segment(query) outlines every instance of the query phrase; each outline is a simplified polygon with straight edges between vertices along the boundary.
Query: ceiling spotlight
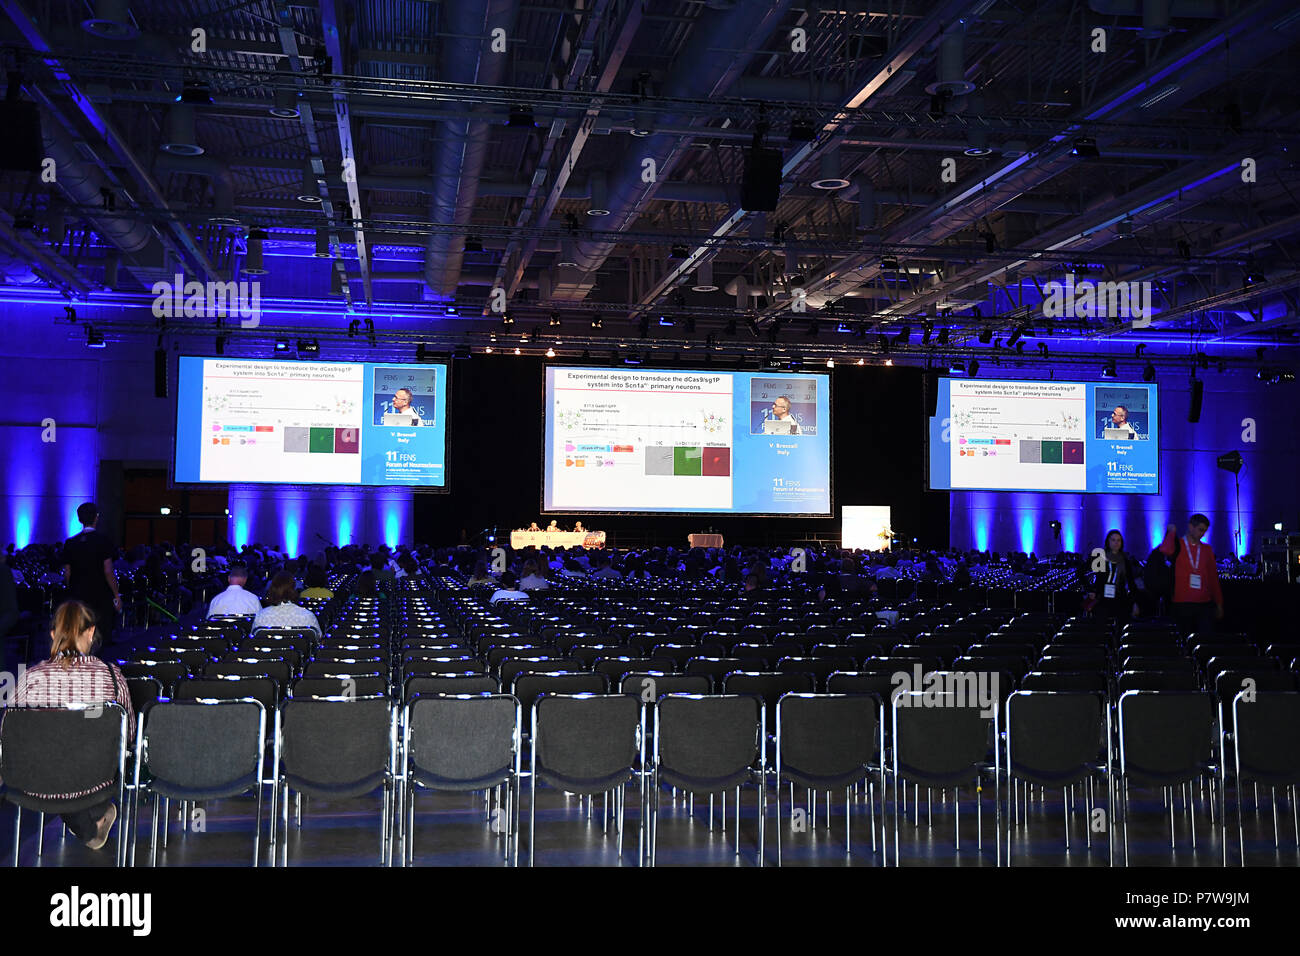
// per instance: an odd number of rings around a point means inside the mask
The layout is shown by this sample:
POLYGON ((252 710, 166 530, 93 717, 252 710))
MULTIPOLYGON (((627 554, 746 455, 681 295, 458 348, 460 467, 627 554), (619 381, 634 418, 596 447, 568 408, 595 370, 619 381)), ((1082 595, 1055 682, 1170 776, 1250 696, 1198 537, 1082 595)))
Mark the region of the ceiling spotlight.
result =
POLYGON ((484 350, 485 354, 493 354, 494 350, 492 346, 488 345, 490 346, 486 346, 484 350))
POLYGON ((1117 225, 1117 238, 1130 239, 1134 237, 1134 222, 1131 216, 1125 216, 1117 225))
POLYGON ((484 251, 483 241, 479 236, 466 236, 464 243, 464 251, 467 253, 480 253, 484 251))
POLYGON ((508 117, 507 126, 514 128, 535 128, 536 124, 532 107, 526 104, 515 104, 510 107, 508 117))
POLYGON ((1148 361, 1144 366, 1142 374, 1143 381, 1148 383, 1154 381, 1156 376, 1156 371, 1154 365, 1148 361))
POLYGON ((660 326, 669 327, 675 326, 676 322, 674 317, 666 313, 662 313, 658 315, 658 323, 660 326))
POLYGON ((877 334, 877 345, 879 350, 883 353, 888 353, 890 349, 890 343, 888 337, 883 334, 877 334))
POLYGON ((1243 285, 1248 286, 1266 283, 1268 281, 1266 275, 1258 271, 1249 270, 1244 273, 1243 280, 1243 285))
POLYGON ((1103 364, 1101 371, 1101 377, 1107 379, 1112 379, 1117 378, 1117 366, 1115 360, 1109 360, 1103 364))
POLYGON ((853 327, 847 323, 843 322, 838 322, 836 328, 836 332, 840 334, 849 334, 854 332, 853 327))
POLYGON ((517 347, 514 350, 514 355, 519 356, 522 354, 521 349, 517 347))
POLYGON ((977 376, 980 366, 978 359, 972 359, 969 364, 968 369, 968 377, 973 378, 977 376))
POLYGON ((275 339, 273 348, 275 352, 287 352, 290 348, 290 342, 288 338, 279 337, 275 339))
POLYGON ((1185 240, 1177 240, 1176 247, 1180 258, 1186 260, 1190 260, 1192 253, 1191 244, 1185 240))
POLYGON ((827 358, 825 364, 827 368, 835 368, 835 362, 833 358, 827 358))
POLYGON ((639 320, 638 325, 638 329, 639 337, 643 339, 648 337, 649 331, 649 315, 642 315, 639 320))
POLYGON ((882 270, 897 271, 900 269, 899 260, 895 257, 890 256, 886 257, 882 257, 880 267, 882 270))
POLYGON ((560 313, 556 311, 551 311, 549 318, 549 327, 556 328, 562 325, 560 313))
POLYGON ((220 334, 215 337, 215 354, 219 356, 223 356, 224 352, 226 337, 224 334, 220 334))
POLYGON ((1022 327, 1016 326, 1011 333, 1007 341, 1007 348, 1014 348, 1020 340, 1022 336, 1022 327))
POLYGON ((547 358, 554 358, 556 355, 555 351, 553 347, 548 347, 548 348, 545 354, 547 358))
POLYGON ((297 344, 297 351, 300 356, 318 355, 320 351, 319 340, 298 339, 297 344))
POLYGON ((791 142, 813 142, 816 138, 816 130, 811 120, 803 117, 797 117, 791 120, 788 137, 791 142))
POLYGON ((576 251, 576 242, 570 237, 565 237, 561 239, 559 254, 556 261, 557 266, 563 268, 578 268, 579 264, 577 260, 576 251))
POLYGON ((993 333, 991 329, 981 329, 978 335, 978 340, 980 344, 988 344, 991 342, 993 333))
POLYGON ((951 361, 949 368, 949 375, 964 375, 966 370, 964 364, 960 361, 951 361))
POLYGON ((893 367, 893 362, 892 358, 886 358, 883 364, 887 367, 893 367))
POLYGON ((990 231, 984 231, 979 234, 985 245, 986 252, 991 254, 997 252, 997 242, 996 235, 990 231))
POLYGON ((87 326, 86 331, 86 347, 101 349, 106 347, 106 343, 102 332, 98 331, 92 326, 87 326))
POLYGON ((950 330, 948 327, 944 327, 939 330, 937 341, 939 345, 945 345, 949 344, 950 338, 950 330))
POLYGON ((1078 137, 1074 141, 1070 151, 1070 155, 1085 159, 1099 158, 1100 154, 1094 137, 1078 137))
POLYGON ((291 119, 300 117, 300 111, 297 105, 297 90, 292 87, 292 69, 287 57, 282 57, 277 60, 276 71, 278 82, 285 85, 278 85, 273 92, 273 105, 269 111, 273 117, 284 119, 291 119))
POLYGON ((1037 348, 1040 354, 1043 358, 1047 357, 1049 351, 1048 344, 1041 342, 1037 343, 1037 348))
POLYGON ((904 345, 908 344, 910 340, 910 335, 911 331, 910 326, 904 325, 898 332, 896 338, 897 344, 904 345))
POLYGON ((508 312, 502 313, 502 324, 504 327, 508 327, 514 324, 514 317, 508 312))
POLYGON ((927 323, 923 327, 923 334, 921 342, 922 346, 927 346, 930 344, 933 333, 933 327, 927 323))
POLYGON ((864 358, 859 358, 856 364, 859 366, 863 366, 866 364, 864 358))
POLYGON ((673 244, 670 250, 669 259, 674 260, 686 259, 689 255, 689 247, 685 244, 673 244))
POLYGON ((210 90, 207 84, 201 81, 193 80, 185 80, 181 93, 175 97, 175 102, 191 105, 212 105, 212 100, 210 90))
POLYGON ((591 328, 595 330, 600 330, 602 327, 603 321, 601 313, 595 313, 591 320, 591 328))

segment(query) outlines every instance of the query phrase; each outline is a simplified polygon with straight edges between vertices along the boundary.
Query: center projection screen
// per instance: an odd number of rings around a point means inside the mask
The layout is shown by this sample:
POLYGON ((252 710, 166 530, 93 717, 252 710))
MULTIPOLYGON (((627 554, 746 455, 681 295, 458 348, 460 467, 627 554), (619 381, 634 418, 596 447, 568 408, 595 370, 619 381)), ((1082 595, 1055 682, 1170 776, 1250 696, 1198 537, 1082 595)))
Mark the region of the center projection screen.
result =
POLYGON ((1150 383, 968 380, 939 377, 935 415, 929 422, 929 481, 932 490, 983 490, 1134 494, 1159 494, 1159 417, 1156 385, 1150 383))
POLYGON ((576 513, 651 513, 655 512, 830 516, 830 376, 816 373, 747 372, 592 368, 548 366, 545 371, 545 402, 543 510, 576 513))
POLYGON ((442 489, 446 487, 447 363, 362 363, 190 357, 179 357, 174 475, 177 483, 225 482, 402 486, 442 489))

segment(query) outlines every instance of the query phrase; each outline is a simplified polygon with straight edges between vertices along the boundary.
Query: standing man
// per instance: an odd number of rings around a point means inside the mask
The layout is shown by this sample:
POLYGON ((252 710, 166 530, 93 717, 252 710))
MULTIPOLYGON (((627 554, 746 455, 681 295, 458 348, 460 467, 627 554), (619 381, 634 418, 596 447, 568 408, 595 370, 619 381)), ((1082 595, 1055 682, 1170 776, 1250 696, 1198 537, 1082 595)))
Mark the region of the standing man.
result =
POLYGON ((1164 541, 1158 550, 1173 558, 1173 615, 1181 633, 1187 635, 1193 633, 1204 634, 1213 632, 1215 622, 1224 616, 1223 597, 1217 573, 1216 559, 1212 546, 1201 541, 1211 522, 1205 515, 1198 513, 1190 517, 1186 533, 1181 539, 1177 538, 1175 525, 1169 524, 1164 541))
POLYGON ((99 513, 95 503, 85 502, 77 508, 77 516, 83 527, 80 533, 67 540, 64 546, 61 559, 68 598, 85 602, 95 612, 98 638, 102 649, 110 644, 116 616, 122 606, 113 565, 116 550, 106 535, 97 530, 99 513))

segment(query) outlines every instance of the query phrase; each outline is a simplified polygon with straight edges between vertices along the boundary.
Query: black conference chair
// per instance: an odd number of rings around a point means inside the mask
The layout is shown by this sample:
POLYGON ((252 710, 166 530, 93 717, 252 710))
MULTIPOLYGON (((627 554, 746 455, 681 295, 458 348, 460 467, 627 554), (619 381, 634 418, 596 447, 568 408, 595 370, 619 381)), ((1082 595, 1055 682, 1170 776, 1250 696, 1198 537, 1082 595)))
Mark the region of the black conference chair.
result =
POLYGON ((649 860, 652 866, 656 864, 661 787, 668 786, 698 796, 724 794, 734 788, 736 792, 736 856, 740 854, 740 788, 746 784, 756 784, 758 792, 758 864, 763 866, 765 853, 766 777, 765 719, 763 698, 757 694, 704 696, 672 693, 660 699, 654 707, 654 733, 652 767, 649 796, 650 816, 649 860))
MULTIPOLYGON (((874 773, 879 773, 882 799, 884 794, 884 746, 882 705, 879 698, 859 695, 789 693, 778 700, 776 719, 776 744, 777 864, 781 865, 781 833, 784 823, 781 813, 781 786, 783 778, 807 789, 810 794, 825 790, 827 825, 830 817, 830 791, 843 789, 845 798, 845 838, 846 856, 851 854, 851 809, 850 788, 864 781, 868 782, 868 796, 871 814, 872 850, 876 850, 874 773)), ((809 825, 816 826, 815 803, 810 800, 809 825)))
POLYGON ((1241 690, 1233 699, 1231 706, 1234 730, 1232 743, 1233 772, 1236 783, 1236 797, 1241 865, 1245 867, 1247 861, 1243 817, 1243 789, 1246 783, 1268 786, 1270 792, 1274 841, 1274 848, 1278 847, 1278 824, 1276 790, 1280 787, 1287 791, 1292 805, 1295 845, 1300 848, 1300 812, 1297 808, 1297 787, 1300 783, 1300 694, 1292 691, 1273 692, 1256 689, 1241 690))
MULTIPOLYGON (((535 837, 537 785, 542 782, 567 792, 591 796, 612 791, 615 796, 615 819, 620 859, 622 854, 625 784, 632 779, 643 780, 639 770, 645 765, 645 705, 630 695, 579 694, 575 695, 543 694, 532 706, 533 737, 530 752, 530 830, 529 865, 534 866, 536 854, 535 837)), ((639 841, 639 855, 644 842, 644 833, 639 841)))
POLYGON ((415 800, 417 789, 460 792, 494 791, 504 786, 504 807, 498 806, 491 815, 494 832, 504 835, 504 859, 512 860, 511 841, 514 837, 513 862, 518 864, 518 826, 522 749, 521 740, 522 718, 519 701, 511 695, 483 694, 479 695, 416 697, 405 705, 402 722, 404 729, 401 804, 403 809, 401 834, 404 865, 414 865, 415 848, 415 800))
POLYGON ((150 840, 150 866, 157 866, 157 837, 161 797, 186 803, 227 798, 253 791, 257 797, 253 847, 253 866, 259 864, 262 817, 262 761, 266 743, 267 712, 262 703, 254 699, 236 700, 202 699, 198 700, 157 702, 138 722, 135 753, 133 826, 138 834, 139 800, 145 790, 154 796, 150 840))
POLYGON ((126 864, 126 832, 130 827, 124 803, 127 720, 126 711, 116 702, 48 708, 6 707, 0 720, 0 777, 4 783, 3 798, 14 805, 13 866, 19 866, 22 810, 38 812, 38 857, 42 848, 45 815, 69 813, 93 808, 115 789, 119 813, 116 861, 119 866, 126 864), (94 791, 81 797, 42 797, 37 794, 67 794, 94 791), (110 788, 101 787, 105 781, 114 781, 110 788))

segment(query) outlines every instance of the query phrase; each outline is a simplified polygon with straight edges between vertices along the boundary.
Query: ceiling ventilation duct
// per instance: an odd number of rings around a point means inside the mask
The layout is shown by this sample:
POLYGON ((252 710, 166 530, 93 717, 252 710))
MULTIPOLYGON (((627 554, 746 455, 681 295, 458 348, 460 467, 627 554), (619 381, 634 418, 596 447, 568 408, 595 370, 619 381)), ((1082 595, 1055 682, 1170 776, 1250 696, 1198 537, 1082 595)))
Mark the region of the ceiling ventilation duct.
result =
POLYGON ((718 286, 714 283, 713 265, 712 261, 705 261, 698 266, 692 287, 693 291, 701 293, 710 293, 718 290, 718 286))
POLYGON ((195 117, 193 107, 187 104, 177 103, 168 110, 166 135, 160 149, 173 155, 188 156, 202 155, 204 150, 197 142, 195 134, 195 117))
POLYGON ((246 240, 246 251, 240 271, 242 275, 259 276, 268 274, 268 270, 263 265, 263 242, 267 234, 262 230, 251 230, 246 240))
POLYGON ((959 20, 943 35, 940 44, 937 81, 926 87, 926 92, 932 96, 946 95, 956 97, 971 93, 976 86, 965 78, 964 46, 965 34, 965 24, 959 20))
POLYGON ((132 21, 127 0, 98 0, 95 4, 95 16, 82 21, 81 26, 87 32, 102 39, 113 40, 127 40, 138 36, 139 30, 132 21))

